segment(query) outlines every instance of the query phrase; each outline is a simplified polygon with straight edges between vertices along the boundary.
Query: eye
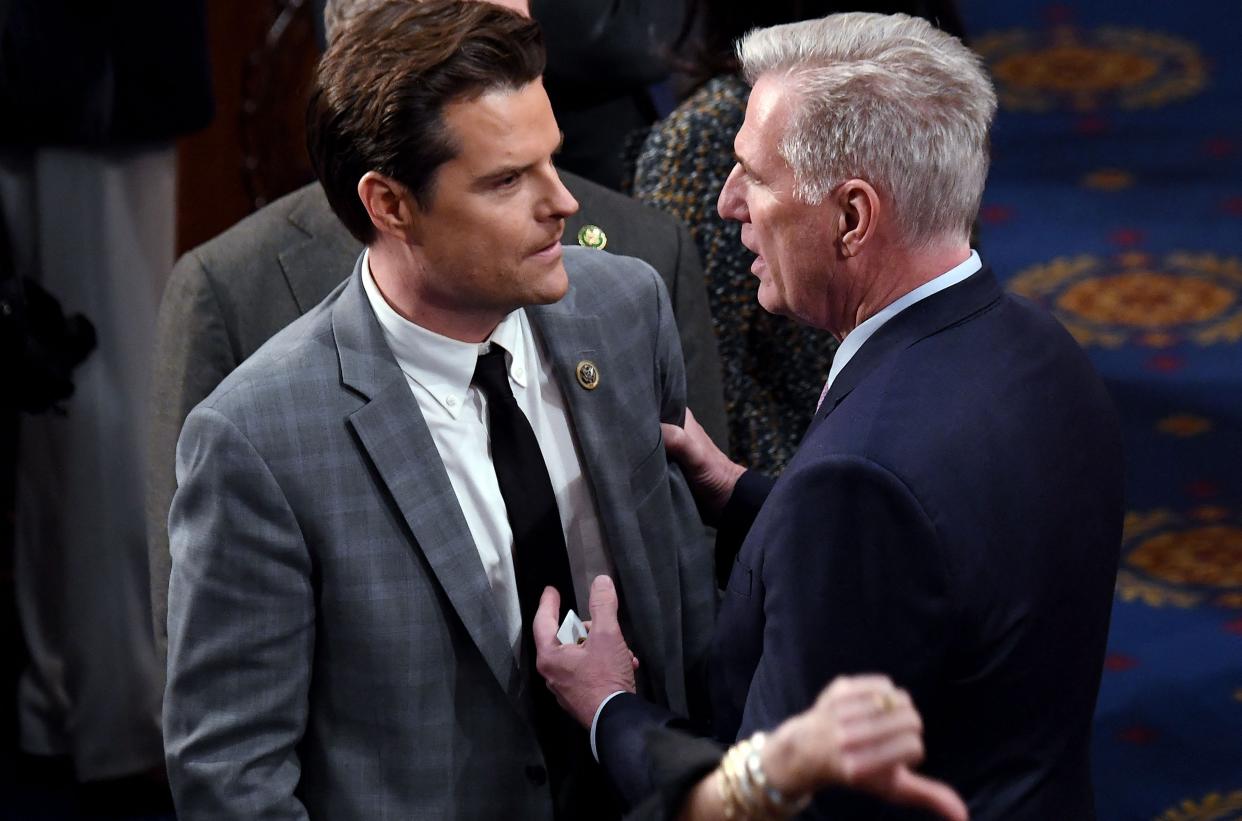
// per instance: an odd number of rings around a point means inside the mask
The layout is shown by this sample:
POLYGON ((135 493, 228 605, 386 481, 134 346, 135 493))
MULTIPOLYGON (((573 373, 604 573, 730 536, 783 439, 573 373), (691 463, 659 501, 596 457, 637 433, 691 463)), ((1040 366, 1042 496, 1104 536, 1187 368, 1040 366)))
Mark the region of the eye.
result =
POLYGON ((498 178, 496 184, 498 188, 508 188, 516 185, 521 178, 521 174, 514 172, 498 178))
POLYGON ((753 174, 751 170, 739 162, 734 165, 743 179, 743 180, 749 183, 759 183, 761 182, 756 175, 753 174))

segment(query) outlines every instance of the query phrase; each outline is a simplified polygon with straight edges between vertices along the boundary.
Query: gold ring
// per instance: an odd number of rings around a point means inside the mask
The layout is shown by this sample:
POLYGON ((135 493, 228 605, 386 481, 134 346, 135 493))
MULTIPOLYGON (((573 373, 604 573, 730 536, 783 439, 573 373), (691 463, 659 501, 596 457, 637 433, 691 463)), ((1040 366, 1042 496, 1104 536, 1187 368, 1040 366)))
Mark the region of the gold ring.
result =
POLYGON ((878 709, 881 714, 891 713, 896 707, 896 699, 891 691, 886 691, 882 693, 874 693, 874 698, 878 709))

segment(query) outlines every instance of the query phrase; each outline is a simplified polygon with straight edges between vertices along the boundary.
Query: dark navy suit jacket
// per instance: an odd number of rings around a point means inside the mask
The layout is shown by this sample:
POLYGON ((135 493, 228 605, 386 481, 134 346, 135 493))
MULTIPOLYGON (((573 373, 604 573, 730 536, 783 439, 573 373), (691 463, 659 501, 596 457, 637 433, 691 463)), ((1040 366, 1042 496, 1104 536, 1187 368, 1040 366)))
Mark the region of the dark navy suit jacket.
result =
MULTIPOLYGON (((740 542, 716 628, 710 679, 712 735, 724 742, 770 727, 810 705, 833 676, 883 671, 909 691, 924 718, 927 759, 921 771, 950 782, 968 803, 972 819, 1088 819, 1094 817, 1088 759, 1089 735, 1105 647, 1123 520, 1121 447, 1116 417, 1103 384, 1074 340, 1048 314, 1004 292, 987 269, 908 308, 881 327, 839 374, 789 467, 776 482, 747 473, 736 488, 721 523, 722 539, 740 542)), ((602 714, 596 737, 604 765, 631 800, 679 775, 653 765, 651 726, 672 724, 672 717, 628 696, 615 698, 602 714)), ((810 814, 836 820, 918 817, 861 796, 830 790, 817 798, 810 814)))

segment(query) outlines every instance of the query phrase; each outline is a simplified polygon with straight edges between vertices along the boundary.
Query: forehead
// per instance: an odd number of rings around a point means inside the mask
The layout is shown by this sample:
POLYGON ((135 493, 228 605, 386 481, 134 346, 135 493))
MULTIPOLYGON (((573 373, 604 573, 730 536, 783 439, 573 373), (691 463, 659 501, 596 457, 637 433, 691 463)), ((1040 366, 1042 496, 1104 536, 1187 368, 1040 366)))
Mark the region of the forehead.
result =
POLYGON ((512 10, 526 16, 530 16, 529 7, 529 0, 489 0, 495 4, 512 10))
POLYGON ((476 97, 452 102, 444 107, 443 121, 459 147, 458 158, 472 166, 493 165, 520 160, 529 162, 535 159, 531 154, 550 153, 559 142, 560 134, 546 93, 540 79, 516 89, 497 89, 488 91, 476 97))
POLYGON ((735 149, 740 158, 750 164, 776 155, 779 142, 784 135, 792 114, 792 104, 793 92, 788 79, 777 75, 763 75, 756 82, 749 97, 743 124, 735 139, 735 149))

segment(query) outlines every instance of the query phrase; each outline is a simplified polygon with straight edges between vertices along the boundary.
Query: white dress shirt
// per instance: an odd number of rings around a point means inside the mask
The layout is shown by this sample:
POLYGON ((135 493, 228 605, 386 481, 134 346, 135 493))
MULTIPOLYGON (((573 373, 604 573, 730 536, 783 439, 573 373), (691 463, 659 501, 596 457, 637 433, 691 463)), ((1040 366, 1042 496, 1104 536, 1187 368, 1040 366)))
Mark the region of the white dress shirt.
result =
POLYGON ((969 257, 957 266, 916 288, 894 301, 850 331, 842 341, 834 357, 823 395, 827 392, 835 378, 863 345, 880 327, 902 311, 936 293, 963 281, 981 269, 981 261, 976 251, 972 250, 969 257))
POLYGON ((473 539, 498 608, 504 620, 515 656, 519 654, 522 623, 513 562, 513 537, 490 454, 486 395, 470 385, 479 355, 488 351, 493 340, 509 352, 509 382, 517 403, 529 421, 543 454, 559 510, 579 611, 586 611, 591 579, 613 570, 604 546, 596 508, 575 444, 564 397, 536 342, 524 309, 509 314, 483 344, 461 342, 422 328, 399 315, 384 298, 372 278, 368 254, 364 253, 363 286, 387 341, 424 416, 473 539))

